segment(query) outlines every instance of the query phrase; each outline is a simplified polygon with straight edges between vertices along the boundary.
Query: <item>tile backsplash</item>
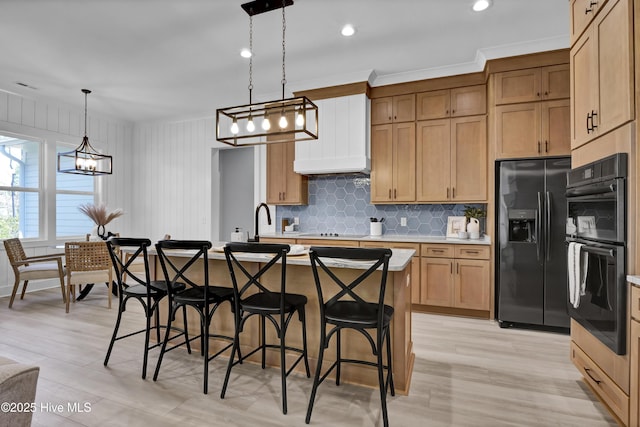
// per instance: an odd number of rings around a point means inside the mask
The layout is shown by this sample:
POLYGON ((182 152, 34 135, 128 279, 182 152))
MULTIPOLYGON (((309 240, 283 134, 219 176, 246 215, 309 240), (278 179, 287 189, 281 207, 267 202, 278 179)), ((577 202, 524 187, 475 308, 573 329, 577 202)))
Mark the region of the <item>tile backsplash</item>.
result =
MULTIPOLYGON (((276 231, 281 232, 282 218, 299 218, 300 224, 298 232, 310 233, 369 234, 371 217, 384 218, 383 226, 383 234, 445 236, 448 216, 463 216, 464 204, 413 204, 371 205, 370 200, 370 178, 364 175, 309 176, 309 204, 305 206, 276 206, 276 231), (407 218, 407 226, 401 226, 401 217, 407 218)), ((471 204, 474 206, 486 208, 485 204, 471 204)))

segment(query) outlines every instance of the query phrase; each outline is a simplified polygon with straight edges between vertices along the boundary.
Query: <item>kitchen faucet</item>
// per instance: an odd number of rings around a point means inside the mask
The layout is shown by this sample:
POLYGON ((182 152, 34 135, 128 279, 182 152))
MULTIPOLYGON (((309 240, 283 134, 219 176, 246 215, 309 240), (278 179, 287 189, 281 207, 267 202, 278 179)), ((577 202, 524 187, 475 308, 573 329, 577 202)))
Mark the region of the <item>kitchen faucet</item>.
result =
POLYGON ((270 212, 268 207, 266 203, 262 202, 257 207, 255 213, 255 234, 253 239, 249 239, 248 241, 251 242, 259 242, 258 224, 259 216, 260 209, 263 207, 265 208, 267 215, 267 221, 269 225, 271 225, 271 221, 270 212))

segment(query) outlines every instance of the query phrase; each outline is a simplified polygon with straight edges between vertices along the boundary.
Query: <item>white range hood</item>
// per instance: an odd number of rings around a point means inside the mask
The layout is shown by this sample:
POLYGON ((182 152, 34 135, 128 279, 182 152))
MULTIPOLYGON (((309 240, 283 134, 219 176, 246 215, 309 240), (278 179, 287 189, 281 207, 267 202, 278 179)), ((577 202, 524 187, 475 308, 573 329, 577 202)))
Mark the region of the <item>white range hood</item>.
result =
POLYGON ((294 168, 295 173, 307 174, 370 173, 370 101, 365 94, 356 94, 347 96, 313 101, 318 107, 319 123, 318 140, 296 142, 294 168))

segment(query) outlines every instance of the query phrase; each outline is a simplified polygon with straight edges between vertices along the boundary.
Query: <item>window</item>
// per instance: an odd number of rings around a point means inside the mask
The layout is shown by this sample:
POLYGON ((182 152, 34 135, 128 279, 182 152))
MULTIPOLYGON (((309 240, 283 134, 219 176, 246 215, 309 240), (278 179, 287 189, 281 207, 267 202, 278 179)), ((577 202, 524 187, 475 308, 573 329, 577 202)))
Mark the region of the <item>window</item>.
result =
MULTIPOLYGON (((89 233, 94 226, 93 222, 84 214, 78 210, 78 206, 82 204, 93 203, 95 199, 95 188, 94 177, 82 175, 60 173, 56 173, 56 237, 61 238, 89 233)), ((71 148, 67 145, 58 143, 56 147, 56 158, 58 153, 69 151, 71 148)))
POLYGON ((40 226, 41 222, 40 218, 42 210, 40 204, 42 197, 40 170, 42 154, 42 143, 38 141, 32 141, 10 136, 0 135, 0 239, 15 237, 24 238, 38 238, 41 234, 40 226))
POLYGON ((51 240, 83 235, 92 231, 95 224, 78 209, 79 204, 94 203, 96 194, 95 177, 89 176, 57 173, 56 168, 57 153, 70 150, 71 145, 35 138, 5 133, 0 135, 0 239, 16 237, 20 238, 51 240), (51 150, 47 148, 50 143, 51 150))

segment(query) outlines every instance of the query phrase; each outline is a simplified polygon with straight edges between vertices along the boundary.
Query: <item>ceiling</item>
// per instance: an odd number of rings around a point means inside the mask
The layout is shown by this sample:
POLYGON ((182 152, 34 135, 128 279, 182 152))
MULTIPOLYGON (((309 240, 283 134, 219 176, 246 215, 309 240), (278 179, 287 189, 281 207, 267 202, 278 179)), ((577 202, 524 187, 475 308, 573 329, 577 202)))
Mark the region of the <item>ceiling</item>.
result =
MULTIPOLYGON (((248 103, 248 60, 240 56, 240 50, 249 45, 249 17, 240 6, 245 0, 2 0, 0 19, 0 89, 28 97, 50 99, 81 108, 85 99, 79 89, 90 88, 89 110, 133 122, 198 117, 213 114, 217 108, 248 103), (27 89, 16 82, 32 86, 27 89)), ((286 68, 287 92, 367 80, 374 86, 482 70, 485 59, 569 47, 569 8, 567 0, 493 0, 493 6, 481 13, 471 11, 472 0, 295 0, 295 5, 286 8, 286 68), (356 26, 356 34, 348 39, 339 34, 345 22, 356 26)), ((281 97, 282 49, 281 41, 282 17, 280 10, 254 16, 254 52, 253 69, 254 99, 268 100, 281 97)))

